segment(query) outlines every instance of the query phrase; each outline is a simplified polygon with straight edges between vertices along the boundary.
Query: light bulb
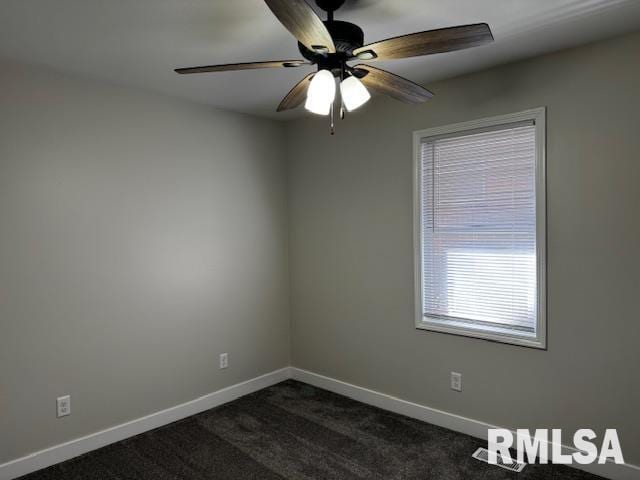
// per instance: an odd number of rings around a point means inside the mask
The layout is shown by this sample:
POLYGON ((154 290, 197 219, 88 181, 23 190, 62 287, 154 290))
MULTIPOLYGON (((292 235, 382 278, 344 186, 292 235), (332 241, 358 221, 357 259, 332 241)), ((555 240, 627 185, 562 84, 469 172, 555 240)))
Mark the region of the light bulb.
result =
POLYGON ((332 104, 335 98, 336 86, 333 74, 327 70, 320 70, 314 76, 309 85, 305 107, 310 112, 321 115, 328 115, 332 104))
POLYGON ((340 88, 343 101, 345 106, 348 111, 352 111, 358 108, 367 102, 371 97, 369 92, 359 79, 354 76, 350 76, 341 82, 340 88))

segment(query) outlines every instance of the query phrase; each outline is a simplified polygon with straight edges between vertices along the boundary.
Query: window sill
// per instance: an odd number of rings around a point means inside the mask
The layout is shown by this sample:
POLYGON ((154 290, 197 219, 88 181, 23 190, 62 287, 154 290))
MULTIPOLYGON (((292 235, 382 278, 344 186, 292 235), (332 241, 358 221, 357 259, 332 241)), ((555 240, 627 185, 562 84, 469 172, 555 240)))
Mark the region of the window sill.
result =
POLYGON ((476 328, 468 326, 462 322, 457 323, 452 321, 444 321, 427 317, 416 320, 416 328, 418 329, 463 336, 489 341, 533 348, 546 350, 546 342, 544 336, 524 333, 520 334, 505 330, 495 329, 490 330, 480 327, 476 328))

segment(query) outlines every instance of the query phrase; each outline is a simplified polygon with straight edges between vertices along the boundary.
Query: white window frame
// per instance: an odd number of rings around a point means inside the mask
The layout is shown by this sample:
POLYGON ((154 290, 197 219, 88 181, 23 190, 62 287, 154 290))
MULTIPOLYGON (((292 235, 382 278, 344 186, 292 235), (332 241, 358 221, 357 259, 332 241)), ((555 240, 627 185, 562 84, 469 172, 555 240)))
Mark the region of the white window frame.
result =
POLYGON ((544 106, 530 110, 417 131, 413 135, 414 161, 414 240, 415 328, 420 329, 477 338, 509 344, 546 349, 547 339, 546 238, 546 110, 544 106), (536 336, 526 335, 519 335, 513 332, 486 331, 475 328, 470 328, 462 323, 457 326, 454 321, 447 321, 445 325, 442 320, 431 319, 423 315, 423 249, 422 218, 421 145, 426 138, 438 136, 469 132, 476 130, 527 121, 533 121, 535 125, 536 142, 535 165, 536 211, 537 313, 536 336))

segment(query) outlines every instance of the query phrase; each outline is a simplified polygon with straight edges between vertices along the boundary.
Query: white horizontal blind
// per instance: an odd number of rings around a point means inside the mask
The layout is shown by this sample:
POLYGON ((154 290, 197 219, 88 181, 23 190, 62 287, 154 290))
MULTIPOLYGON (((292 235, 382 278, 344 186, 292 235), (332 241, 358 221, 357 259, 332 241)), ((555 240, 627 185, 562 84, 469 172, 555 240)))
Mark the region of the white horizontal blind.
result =
POLYGON ((423 315, 431 320, 456 323, 487 330, 506 330, 525 335, 534 335, 536 328, 537 296, 536 285, 536 192, 535 169, 536 162, 535 127, 532 121, 452 136, 423 139, 421 144, 422 202, 423 315))

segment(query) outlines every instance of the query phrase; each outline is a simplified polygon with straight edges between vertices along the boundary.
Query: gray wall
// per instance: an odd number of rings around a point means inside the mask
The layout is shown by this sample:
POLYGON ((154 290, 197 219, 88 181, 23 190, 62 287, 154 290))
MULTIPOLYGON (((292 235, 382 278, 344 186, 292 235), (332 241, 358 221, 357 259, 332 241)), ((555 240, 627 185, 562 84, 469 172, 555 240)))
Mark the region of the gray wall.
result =
POLYGON ((638 126, 640 71, 638 60, 640 34, 636 34, 427 86, 437 94, 434 100, 417 108, 378 98, 340 124, 335 138, 328 135, 324 119, 289 122, 288 141, 290 164, 290 253, 292 300, 292 355, 293 365, 436 408, 499 425, 524 428, 561 427, 572 433, 578 428, 618 428, 626 461, 640 465, 640 386, 638 378, 640 326, 638 308, 640 293, 640 131, 638 126), (413 312, 412 187, 412 130, 519 111, 538 106, 548 106, 548 352, 414 329, 413 312), (453 370, 463 373, 464 391, 458 394, 449 389, 449 373, 453 370))
POLYGON ((80 79, 71 79, 52 72, 0 63, 0 462, 174 405, 289 364, 289 336, 286 191, 282 125, 80 79), (55 417, 55 397, 71 393, 73 414, 59 421, 55 417), (229 352, 230 369, 218 370, 218 353, 229 352))
POLYGON ((626 461, 640 464, 640 395, 637 372, 640 331, 636 303, 640 293, 639 221, 640 141, 637 124, 640 38, 638 34, 431 85, 437 98, 420 108, 378 98, 340 124, 337 136, 329 137, 324 120, 307 118, 283 125, 10 63, 0 64, 0 462, 165 408, 289 364, 290 344, 294 365, 451 412, 509 427, 619 427, 626 461), (411 131, 540 106, 548 106, 549 350, 541 351, 416 330, 412 318, 413 300, 411 131), (73 395, 73 416, 55 420, 55 396, 73 395), (447 388, 451 369, 464 373, 464 393, 456 393, 447 388), (218 353, 230 352, 230 369, 217 369, 218 353), (292 335, 289 339, 288 276, 291 272, 292 335), (289 171, 282 159, 287 150, 289 171))

